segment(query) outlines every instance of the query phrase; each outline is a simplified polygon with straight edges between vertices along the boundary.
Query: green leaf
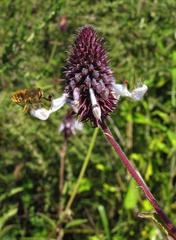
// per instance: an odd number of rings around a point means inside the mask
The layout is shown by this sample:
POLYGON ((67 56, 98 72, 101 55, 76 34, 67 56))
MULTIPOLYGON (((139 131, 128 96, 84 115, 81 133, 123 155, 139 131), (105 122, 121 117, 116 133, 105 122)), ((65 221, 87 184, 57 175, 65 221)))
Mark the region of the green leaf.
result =
POLYGON ((15 229, 17 227, 14 225, 9 225, 2 228, 4 229, 1 229, 0 234, 0 239, 3 240, 7 240, 7 238, 9 234, 10 231, 11 233, 12 229, 15 229))
POLYGON ((167 134, 170 141, 173 147, 176 148, 176 136, 175 132, 168 131, 167 134))
POLYGON ((150 202, 146 199, 144 199, 142 203, 143 207, 145 211, 150 211, 154 208, 153 207, 150 202))
POLYGON ((92 187, 92 183, 90 179, 86 178, 82 178, 80 182, 79 188, 78 191, 79 193, 83 192, 90 191, 91 187, 92 187))
POLYGON ((151 162, 148 163, 150 164, 148 164, 145 176, 145 179, 148 181, 150 177, 151 175, 152 177, 153 171, 153 167, 151 162))
POLYGON ((153 112, 152 115, 153 116, 159 116, 164 122, 168 123, 169 121, 169 115, 168 114, 158 110, 157 110, 153 112))
POLYGON ((1 217, 0 218, 0 230, 1 230, 7 221, 17 214, 17 210, 19 209, 16 208, 12 208, 14 209, 11 209, 7 212, 1 217))
POLYGON ((38 216, 42 218, 40 219, 43 219, 50 227, 51 225, 51 229, 54 229, 52 230, 56 229, 57 225, 56 222, 45 214, 41 213, 38 213, 38 216))
POLYGON ((6 199, 7 198, 8 198, 14 195, 23 191, 23 188, 22 187, 19 187, 15 188, 11 189, 13 190, 9 190, 11 191, 1 195, 0 198, 0 202, 6 199))
POLYGON ((127 209, 131 209, 135 208, 139 199, 139 190, 134 180, 132 179, 131 179, 124 201, 124 207, 127 209))
POLYGON ((113 185, 112 185, 105 183, 103 185, 104 190, 108 192, 113 192, 111 193, 117 192, 116 186, 115 188, 113 185))
POLYGON ((98 209, 100 216, 104 229, 104 230, 106 237, 107 240, 111 240, 110 230, 109 228, 109 224, 105 209, 103 205, 99 205, 98 208, 98 209))
POLYGON ((68 223, 66 224, 65 228, 69 228, 81 225, 87 222, 87 219, 75 219, 73 220, 72 220, 68 223))

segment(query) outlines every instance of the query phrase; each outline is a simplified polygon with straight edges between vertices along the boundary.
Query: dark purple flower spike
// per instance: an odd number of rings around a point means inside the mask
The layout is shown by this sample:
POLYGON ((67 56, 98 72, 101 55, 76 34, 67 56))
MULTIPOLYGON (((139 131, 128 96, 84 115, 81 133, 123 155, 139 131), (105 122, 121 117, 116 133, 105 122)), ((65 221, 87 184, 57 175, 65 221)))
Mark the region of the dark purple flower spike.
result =
POLYGON ((97 126, 98 121, 105 118, 109 113, 113 111, 116 105, 117 101, 113 88, 114 82, 112 72, 108 66, 108 62, 106 53, 101 39, 97 35, 92 26, 86 26, 81 28, 76 39, 68 60, 65 72, 66 86, 65 91, 68 95, 68 98, 76 105, 78 109, 77 113, 81 121, 88 120, 94 123, 95 126, 97 126))
POLYGON ((111 70, 108 66, 108 61, 106 53, 103 47, 103 41, 97 35, 93 27, 91 26, 84 26, 79 31, 76 39, 69 56, 65 70, 65 79, 66 83, 64 92, 62 96, 51 101, 51 106, 49 110, 44 108, 34 109, 30 111, 31 115, 41 120, 47 120, 50 114, 58 110, 66 103, 70 103, 74 111, 78 116, 80 121, 90 120, 96 127, 100 122, 104 122, 105 118, 115 109, 117 102, 121 96, 129 97, 135 100, 140 100, 147 91, 147 86, 143 84, 144 85, 138 87, 131 92, 128 91, 126 83, 120 84, 116 84, 111 70))

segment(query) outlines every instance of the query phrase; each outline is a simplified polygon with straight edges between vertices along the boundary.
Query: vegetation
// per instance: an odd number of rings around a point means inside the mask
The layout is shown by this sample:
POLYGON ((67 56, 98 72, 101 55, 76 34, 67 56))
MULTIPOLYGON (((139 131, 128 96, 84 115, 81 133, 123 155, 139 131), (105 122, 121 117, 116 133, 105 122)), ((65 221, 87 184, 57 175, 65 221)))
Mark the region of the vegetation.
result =
POLYGON ((108 145, 100 131, 96 138, 95 131, 89 123, 85 123, 83 131, 71 137, 65 145, 63 134, 58 132, 58 127, 61 123, 69 107, 64 108, 52 115, 48 121, 40 121, 23 112, 21 107, 11 102, 10 97, 15 90, 26 88, 35 87, 43 89, 46 94, 52 94, 59 97, 62 93, 63 85, 63 70, 69 47, 73 40, 77 29, 86 24, 90 24, 94 26, 99 34, 103 36, 116 82, 128 80, 131 90, 139 83, 144 82, 150 89, 142 101, 134 102, 127 99, 121 99, 108 124, 116 138, 129 158, 138 168, 166 213, 176 225, 176 127, 175 123, 176 115, 176 30, 175 0, 156 1, 134 0, 67 1, 61 0, 28 0, 1 0, 0 5, 1 12, 0 23, 0 127, 0 240, 13 240, 17 239, 28 240, 55 240, 57 233, 61 237, 64 231, 64 239, 112 240, 139 239, 146 240, 165 239, 165 234, 160 227, 153 220, 152 207, 121 164, 113 149, 108 145), (70 210, 70 214, 66 216, 62 224, 58 224, 62 217, 62 208, 66 206, 72 193, 83 163, 88 153, 90 158, 88 166, 70 210), (64 154, 65 160, 65 172, 64 187, 62 197, 59 190, 59 181, 60 161, 64 154), (93 133, 95 138, 92 153, 89 146, 92 139, 93 133))

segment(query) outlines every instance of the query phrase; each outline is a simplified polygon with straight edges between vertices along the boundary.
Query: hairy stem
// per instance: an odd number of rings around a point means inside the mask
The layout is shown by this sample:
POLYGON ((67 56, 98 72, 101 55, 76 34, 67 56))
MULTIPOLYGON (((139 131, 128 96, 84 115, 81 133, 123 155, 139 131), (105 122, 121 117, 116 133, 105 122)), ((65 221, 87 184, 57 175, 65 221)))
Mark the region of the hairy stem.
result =
POLYGON ((147 198, 150 202, 163 223, 164 226, 168 233, 168 234, 172 236, 174 240, 176 240, 176 228, 164 212, 159 205, 156 200, 152 193, 150 191, 139 172, 137 171, 131 162, 130 162, 125 154, 119 145, 114 138, 111 132, 105 123, 100 122, 99 124, 107 140, 111 145, 114 149, 120 158, 123 164, 128 170, 131 175, 134 179, 138 185, 142 190, 147 198))
POLYGON ((80 172, 76 183, 74 187, 70 197, 67 204, 64 212, 66 213, 71 207, 72 204, 76 195, 81 181, 83 177, 89 162, 92 152, 92 151, 94 147, 97 135, 99 129, 97 127, 94 131, 94 133, 91 140, 87 154, 85 158, 80 172))

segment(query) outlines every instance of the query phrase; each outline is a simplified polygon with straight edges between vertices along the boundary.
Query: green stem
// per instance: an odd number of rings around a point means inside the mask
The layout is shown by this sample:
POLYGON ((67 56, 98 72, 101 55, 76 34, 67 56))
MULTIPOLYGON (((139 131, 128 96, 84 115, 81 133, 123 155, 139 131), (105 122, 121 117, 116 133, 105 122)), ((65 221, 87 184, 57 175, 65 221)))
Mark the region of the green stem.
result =
POLYGON ((64 212, 67 213, 68 210, 70 209, 76 195, 82 178, 83 178, 84 175, 88 165, 95 143, 98 132, 99 129, 97 127, 94 131, 89 147, 87 154, 85 158, 80 172, 76 183, 69 199, 64 212))

